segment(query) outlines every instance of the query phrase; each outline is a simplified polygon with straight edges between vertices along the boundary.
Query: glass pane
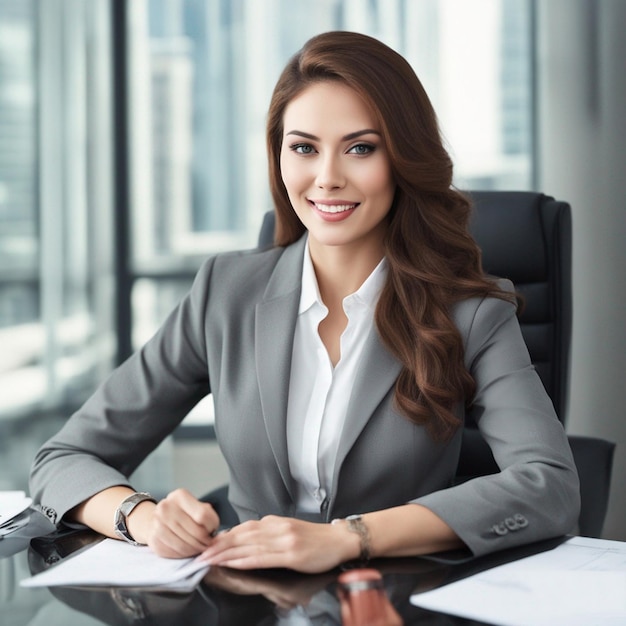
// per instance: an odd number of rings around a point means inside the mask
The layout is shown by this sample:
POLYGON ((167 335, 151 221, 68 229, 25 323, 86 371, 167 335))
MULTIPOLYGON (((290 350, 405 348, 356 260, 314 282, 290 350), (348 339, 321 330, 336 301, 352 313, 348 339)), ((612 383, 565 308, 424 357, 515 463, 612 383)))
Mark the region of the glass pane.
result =
POLYGON ((532 184, 532 117, 530 4, 528 0, 476 0, 470 3, 459 0, 427 0, 407 5, 413 15, 407 17, 407 22, 420 24, 420 36, 409 39, 405 54, 420 77, 439 115, 443 132, 456 167, 455 183, 463 189, 530 189, 532 184))
POLYGON ((37 252, 35 198, 35 176, 36 110, 34 66, 34 35, 33 2, 27 0, 18 3, 0 0, 0 135, 2 139, 0 143, 0 329, 19 323, 31 323, 38 317, 37 252))
MULTIPOLYGON (((137 279, 134 283, 132 293, 132 311, 133 315, 132 324, 133 331, 132 341, 135 348, 139 348, 153 335, 176 303, 180 301, 187 292, 191 286, 193 276, 186 277, 168 278, 145 278, 137 279)), ((198 403, 185 419, 185 424, 201 425, 213 422, 214 413, 212 397, 210 395, 198 403)))
POLYGON ((153 335, 176 303, 180 301, 190 288, 193 277, 174 279, 153 279, 147 278, 139 279, 134 282, 132 295, 133 331, 132 343, 136 347, 140 347, 153 335))
MULTIPOLYGON (((9 274, 32 278, 36 267, 37 259, 35 208, 35 115, 33 5, 32 1, 14 2, 2 0, 0 4, 0 135, 2 139, 0 146, 0 269, 4 278, 9 274)), ((32 286, 23 290, 19 287, 11 289, 13 298, 2 299, 3 307, 0 311, 0 326, 5 326, 23 318, 24 313, 29 321, 36 317, 36 298, 29 294, 32 286)))
POLYGON ((110 367, 113 350, 112 209, 109 8, 107 0, 52 0, 45 2, 0 0, 0 265, 0 417, 13 417, 60 406, 74 406, 83 400, 110 367))
MULTIPOLYGON (((0 261, 0 386, 4 393, 0 394, 0 412, 20 401, 27 388, 19 384, 34 373, 32 365, 41 355, 42 335, 38 322, 40 310, 36 202, 36 106, 35 83, 35 19, 33 2, 28 0, 19 3, 2 0, 0 4, 0 138, 0 261)), ((30 376, 35 388, 41 387, 41 378, 30 376)))

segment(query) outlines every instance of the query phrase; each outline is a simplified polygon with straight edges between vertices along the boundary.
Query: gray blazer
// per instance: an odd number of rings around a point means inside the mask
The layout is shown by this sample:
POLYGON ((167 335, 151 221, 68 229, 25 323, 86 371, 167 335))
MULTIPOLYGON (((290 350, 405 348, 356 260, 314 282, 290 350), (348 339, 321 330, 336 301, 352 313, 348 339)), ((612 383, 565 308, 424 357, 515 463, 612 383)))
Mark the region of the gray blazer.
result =
MULTIPOLYGON (((59 520, 68 510, 104 488, 129 482, 127 478, 147 455, 178 425, 189 410, 210 391, 214 395, 217 439, 230 470, 230 499, 241 520, 272 514, 295 516, 294 483, 289 471, 286 437, 286 418, 292 345, 300 294, 304 238, 289 247, 221 254, 206 260, 188 293, 153 338, 118 368, 36 456, 31 477, 31 494, 59 520)), ((465 344, 465 363, 478 384, 472 412, 502 472, 453 486, 461 442, 461 432, 445 443, 434 442, 423 428, 415 425, 393 409, 394 384, 401 366, 381 344, 375 329, 368 339, 343 428, 332 487, 319 521, 415 502, 430 508, 456 531, 475 555, 573 531, 579 511, 578 478, 565 434, 530 360, 512 304, 493 298, 472 299, 459 303, 452 312, 465 344)))

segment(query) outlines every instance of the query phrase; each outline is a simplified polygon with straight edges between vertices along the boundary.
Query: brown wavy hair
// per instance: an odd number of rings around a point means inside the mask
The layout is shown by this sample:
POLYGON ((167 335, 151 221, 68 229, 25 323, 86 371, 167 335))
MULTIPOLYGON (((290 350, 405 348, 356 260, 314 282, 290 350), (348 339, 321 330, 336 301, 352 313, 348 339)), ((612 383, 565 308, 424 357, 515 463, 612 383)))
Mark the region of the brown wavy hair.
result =
POLYGON ((311 84, 322 81, 340 81, 355 90, 369 107, 378 123, 389 158, 396 188, 384 244, 389 273, 377 306, 375 320, 381 339, 403 367, 395 386, 395 400, 398 410, 414 422, 425 426, 434 438, 447 441, 461 424, 452 410, 457 402, 471 403, 476 384, 464 365, 462 339, 450 315, 451 304, 466 298, 492 295, 511 300, 482 270, 480 250, 467 230, 471 207, 470 200, 452 186, 453 164, 443 144, 435 112, 417 76, 404 58, 376 39, 357 33, 338 31, 315 36, 288 62, 279 79, 272 95, 267 124, 267 142, 270 184, 276 213, 275 245, 286 246, 300 238, 305 229, 291 206, 280 171, 280 155, 283 138, 283 118, 286 105, 311 84))

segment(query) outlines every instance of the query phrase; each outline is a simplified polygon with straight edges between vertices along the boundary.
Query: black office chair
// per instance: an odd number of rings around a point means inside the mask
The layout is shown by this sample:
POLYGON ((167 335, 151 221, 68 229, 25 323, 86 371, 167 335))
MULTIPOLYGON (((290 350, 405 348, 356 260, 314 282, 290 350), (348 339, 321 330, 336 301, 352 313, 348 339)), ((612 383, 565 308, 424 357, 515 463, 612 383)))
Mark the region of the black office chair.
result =
MULTIPOLYGON (((470 228, 482 251, 484 268, 488 273, 510 279, 524 299, 524 307, 520 315, 520 325, 534 365, 553 403, 559 419, 565 423, 568 389, 572 315, 572 237, 571 210, 569 204, 539 193, 499 191, 475 191, 470 194, 474 204, 474 213, 470 228)), ((600 537, 608 505, 614 444, 601 439, 570 435, 569 439, 581 481, 581 514, 579 520, 579 534, 600 537)), ((497 471, 491 452, 473 425, 469 423, 464 432, 463 448, 458 472, 460 476, 478 475, 497 471)))
MULTIPOLYGON (((569 204, 539 193, 502 191, 471 191, 474 208, 470 229, 482 251, 484 268, 489 274, 510 279, 524 299, 524 307, 520 316, 520 324, 533 363, 553 403, 560 420, 565 420, 568 389, 572 310, 571 255, 571 210, 569 204)), ((570 435, 569 439, 580 476, 582 504, 578 532, 582 535, 597 537, 601 535, 608 504, 614 444, 601 439, 570 435)), ((491 451, 474 424, 468 422, 463 433, 463 442, 457 474, 459 481, 497 472, 498 468, 491 451)), ((274 214, 269 211, 265 216, 258 240, 259 248, 273 244, 274 214)))

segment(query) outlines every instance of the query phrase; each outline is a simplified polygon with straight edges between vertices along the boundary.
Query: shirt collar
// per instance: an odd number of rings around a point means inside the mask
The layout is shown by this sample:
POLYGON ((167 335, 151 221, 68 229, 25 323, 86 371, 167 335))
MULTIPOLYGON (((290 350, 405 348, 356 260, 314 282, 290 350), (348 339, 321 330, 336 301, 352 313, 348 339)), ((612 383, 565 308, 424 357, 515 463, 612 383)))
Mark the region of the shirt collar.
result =
POLYGON ((324 306, 319 293, 319 289, 309 250, 308 237, 304 249, 304 256, 302 268, 302 273, 300 305, 298 313, 301 314, 310 309, 313 305, 317 304, 324 306))
MULTIPOLYGON (((302 268, 301 296, 298 314, 304 313, 316 304, 325 308, 320 295, 317 281, 311 258, 307 239, 304 251, 304 256, 302 268)), ((358 301, 371 308, 375 308, 378 299, 384 285, 387 273, 387 268, 386 259, 383 258, 357 291, 347 297, 358 301)))
POLYGON ((377 303, 381 292, 384 286, 387 275, 387 264, 384 256, 379 263, 357 291, 349 297, 359 301, 373 309, 377 303))

